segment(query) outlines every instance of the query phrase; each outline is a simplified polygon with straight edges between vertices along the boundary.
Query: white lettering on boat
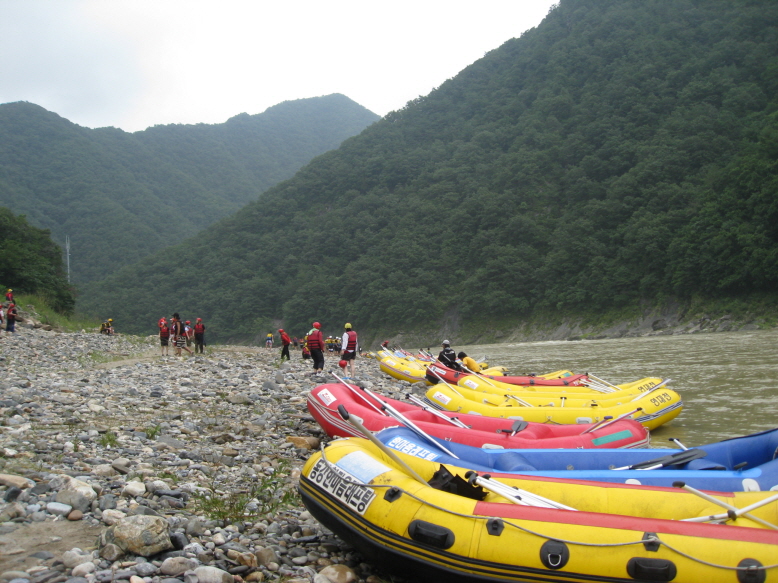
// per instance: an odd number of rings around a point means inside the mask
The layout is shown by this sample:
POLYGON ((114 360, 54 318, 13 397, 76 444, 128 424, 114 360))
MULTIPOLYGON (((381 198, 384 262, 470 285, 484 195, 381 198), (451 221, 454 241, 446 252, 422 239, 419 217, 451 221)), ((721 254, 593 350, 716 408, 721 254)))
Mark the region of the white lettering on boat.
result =
POLYGON ((390 440, 386 445, 391 448, 406 454, 421 458, 426 460, 433 461, 440 456, 429 450, 424 447, 398 436, 390 440))
POLYGON ((323 389, 318 393, 318 397, 322 402, 325 406, 329 406, 332 402, 336 401, 336 397, 334 397, 327 389, 323 389))
POLYGON ((310 472, 308 478, 322 489, 329 493, 351 509, 363 515, 375 497, 375 493, 373 489, 365 486, 354 476, 339 467, 328 465, 319 458, 310 472))

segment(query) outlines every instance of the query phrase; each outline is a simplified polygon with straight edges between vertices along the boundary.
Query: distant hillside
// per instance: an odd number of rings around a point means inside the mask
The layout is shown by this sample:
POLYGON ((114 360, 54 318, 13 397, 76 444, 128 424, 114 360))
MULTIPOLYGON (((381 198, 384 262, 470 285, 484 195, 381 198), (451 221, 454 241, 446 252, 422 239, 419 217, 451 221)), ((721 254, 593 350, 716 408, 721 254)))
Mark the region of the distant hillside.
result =
POLYGON ((21 294, 34 294, 47 300, 49 305, 58 312, 67 314, 72 312, 75 305, 75 297, 72 289, 68 284, 62 260, 62 250, 51 240, 49 231, 36 228, 28 224, 24 217, 16 216, 6 208, 0 207, 0 291, 2 301, 5 301, 5 291, 12 288, 16 302, 21 294))
POLYGON ((562 0, 538 27, 494 50, 428 95, 391 114, 333 151, 318 157, 294 176, 196 239, 150 257, 85 290, 82 304, 97 313, 118 316, 131 330, 153 330, 154 319, 173 310, 207 319, 220 338, 249 338, 278 324, 301 333, 315 317, 323 323, 326 334, 339 333, 347 320, 364 333, 502 326, 542 314, 551 321, 584 311, 595 313, 694 297, 731 298, 778 289, 778 3, 766 0, 562 0))
POLYGON ((378 119, 376 115, 342 95, 336 95, 285 102, 256 115, 241 114, 222 124, 156 126, 133 134, 113 128, 91 129, 80 127, 34 104, 19 102, 0 105, 0 202, 39 227, 50 229, 55 240, 64 245, 65 236, 70 236, 72 281, 77 284, 108 275, 120 267, 191 236, 220 218, 231 215, 271 186, 286 179, 314 157, 335 147, 378 119))

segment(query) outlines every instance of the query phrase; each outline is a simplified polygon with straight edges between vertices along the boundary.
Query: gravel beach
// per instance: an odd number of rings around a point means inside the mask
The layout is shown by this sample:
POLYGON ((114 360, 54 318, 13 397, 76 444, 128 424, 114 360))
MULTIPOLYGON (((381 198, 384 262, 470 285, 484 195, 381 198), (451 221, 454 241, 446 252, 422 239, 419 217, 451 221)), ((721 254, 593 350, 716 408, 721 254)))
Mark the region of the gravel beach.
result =
MULTIPOLYGON (((31 319, 14 334, 0 337, 0 580, 13 583, 105 583, 112 580, 133 583, 238 583, 242 581, 269 581, 331 583, 388 581, 341 540, 317 523, 301 504, 295 490, 302 464, 326 437, 306 409, 307 392, 333 377, 311 377, 311 364, 294 351, 291 362, 279 364, 280 349, 209 345, 204 356, 160 357, 157 337, 104 336, 94 333, 61 333, 37 327, 31 319)), ((392 397, 410 385, 385 377, 374 360, 358 359, 359 382, 392 397)), ((337 370, 337 357, 329 357, 324 370, 337 370)))

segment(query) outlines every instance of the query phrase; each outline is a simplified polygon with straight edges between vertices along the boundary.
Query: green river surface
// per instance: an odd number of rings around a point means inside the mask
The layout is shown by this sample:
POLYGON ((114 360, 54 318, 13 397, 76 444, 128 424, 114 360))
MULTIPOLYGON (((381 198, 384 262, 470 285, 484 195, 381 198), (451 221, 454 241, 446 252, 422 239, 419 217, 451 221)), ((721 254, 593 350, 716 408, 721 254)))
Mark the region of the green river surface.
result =
POLYGON ((587 372, 614 384, 650 377, 671 378, 668 386, 680 394, 684 402, 684 409, 677 418, 651 432, 651 447, 675 447, 667 438, 676 438, 689 447, 775 428, 778 424, 778 330, 762 331, 689 334, 600 340, 560 341, 464 346, 451 346, 458 352, 463 351, 477 359, 485 358, 489 364, 506 366, 512 374, 545 373, 565 369, 578 373, 587 372))

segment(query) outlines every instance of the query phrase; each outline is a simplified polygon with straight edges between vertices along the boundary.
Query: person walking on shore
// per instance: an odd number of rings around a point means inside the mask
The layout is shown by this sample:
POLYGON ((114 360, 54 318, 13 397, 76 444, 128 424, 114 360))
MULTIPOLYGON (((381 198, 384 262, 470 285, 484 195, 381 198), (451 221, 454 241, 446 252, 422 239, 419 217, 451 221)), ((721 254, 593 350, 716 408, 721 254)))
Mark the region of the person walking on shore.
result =
POLYGON ((203 354, 205 345, 204 338, 205 326, 202 321, 202 318, 197 318, 196 323, 194 327, 194 333, 195 353, 203 354))
POLYGON ((314 374, 317 374, 323 371, 324 365, 324 353, 323 353, 325 346, 323 337, 320 329, 321 327, 320 322, 313 322, 312 327, 308 334, 307 344, 313 361, 314 374))
POLYGON ((352 326, 349 322, 344 325, 345 330, 341 340, 342 353, 341 360, 347 362, 350 371, 349 375, 352 380, 355 376, 355 361, 358 348, 358 340, 357 333, 353 331, 352 326))
POLYGON ((170 329, 168 326, 167 319, 163 317, 158 321, 160 343, 161 349, 161 356, 164 357, 169 355, 169 351, 170 329))
POLYGON ((280 336, 282 345, 281 358, 282 363, 285 358, 290 361, 289 345, 291 344, 291 340, 287 333, 282 329, 278 329, 280 336))
POLYGON ((182 356, 182 349, 187 351, 191 357, 193 353, 186 345, 186 335, 184 322, 183 324, 178 313, 173 313, 173 331, 175 346, 175 356, 182 356))
POLYGON ((18 313, 15 303, 11 303, 8 307, 6 313, 6 332, 15 333, 15 325, 18 313))

